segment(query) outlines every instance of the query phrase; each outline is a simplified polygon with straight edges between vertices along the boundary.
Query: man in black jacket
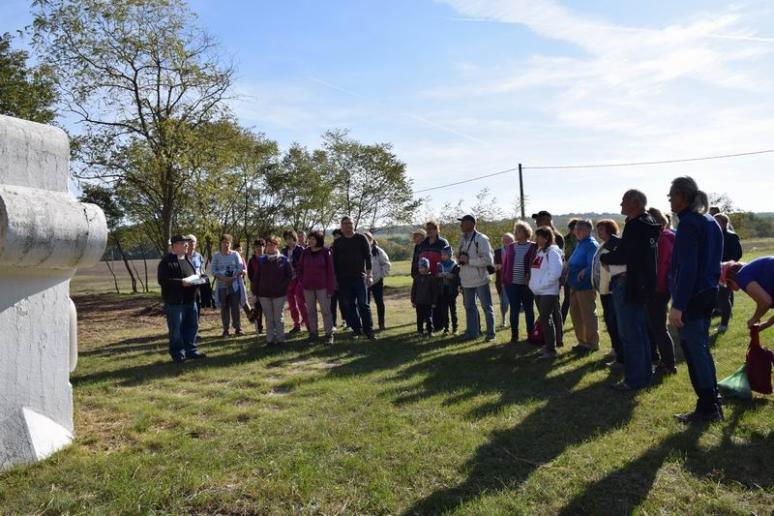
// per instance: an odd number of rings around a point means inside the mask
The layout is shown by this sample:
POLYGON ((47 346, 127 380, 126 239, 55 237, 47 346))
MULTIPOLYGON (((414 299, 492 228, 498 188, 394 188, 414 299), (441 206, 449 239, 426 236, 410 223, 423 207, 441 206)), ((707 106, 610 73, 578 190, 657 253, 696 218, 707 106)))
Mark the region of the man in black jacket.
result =
POLYGON ((610 252, 600 256, 600 261, 604 266, 613 265, 626 265, 626 272, 615 276, 610 285, 613 295, 620 339, 624 350, 624 364, 625 376, 623 381, 614 385, 615 389, 624 391, 640 389, 649 385, 652 376, 650 343, 647 331, 647 320, 646 303, 654 295, 657 281, 657 242, 661 230, 660 226, 646 210, 647 200, 645 194, 637 190, 629 190, 624 194, 621 204, 621 213, 627 217, 622 237, 616 248, 610 252))
POLYGON ((341 228, 342 236, 333 242, 332 253, 335 273, 338 286, 339 300, 346 316, 347 321, 353 331, 353 336, 356 340, 363 332, 369 340, 375 340, 371 311, 366 290, 373 284, 371 254, 370 244, 364 235, 355 232, 353 221, 348 215, 341 219, 341 228))
MULTIPOLYGON (((743 252, 738 234, 732 231, 729 216, 723 213, 719 213, 713 216, 720 226, 723 236, 723 251, 722 262, 732 261, 737 262, 742 258, 743 252)), ((734 300, 733 290, 727 287, 720 286, 717 305, 717 309, 721 317, 721 321, 717 329, 717 333, 726 333, 732 312, 734 300)))
POLYGON ((171 252, 160 261, 157 274, 165 306, 169 335, 169 352, 174 362, 181 363, 188 359, 206 358, 204 354, 198 351, 196 345, 196 336, 198 328, 198 315, 195 299, 198 286, 196 280, 191 280, 190 276, 195 276, 195 268, 186 255, 188 246, 188 240, 182 236, 176 235, 171 238, 171 252))

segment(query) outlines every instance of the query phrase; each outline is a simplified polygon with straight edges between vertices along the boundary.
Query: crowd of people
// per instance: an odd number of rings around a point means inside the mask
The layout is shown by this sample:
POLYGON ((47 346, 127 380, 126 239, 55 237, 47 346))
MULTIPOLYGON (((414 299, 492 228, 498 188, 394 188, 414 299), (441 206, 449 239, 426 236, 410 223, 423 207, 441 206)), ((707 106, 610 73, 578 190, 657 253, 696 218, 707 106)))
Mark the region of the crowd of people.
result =
MULTIPOLYGON (((615 220, 570 220, 566 236, 558 232, 548 211, 533 213, 535 229, 526 221, 517 221, 512 231, 501 236, 501 246, 494 250, 487 235, 478 231, 474 215, 459 217, 461 235, 456 250, 441 236, 439 223, 431 221, 413 233, 414 248, 411 264, 412 285, 410 299, 416 313, 416 332, 423 337, 458 332, 457 298, 461 292, 465 314, 464 338, 493 340, 496 334, 495 313, 489 278, 494 274, 503 327, 510 327, 512 343, 520 343, 519 320, 523 312, 529 342, 541 345, 540 359, 553 360, 563 345, 564 326, 569 315, 577 342, 570 351, 584 356, 599 350, 600 337, 597 315, 598 297, 612 349, 604 356, 608 367, 623 369, 623 380, 610 386, 618 391, 634 391, 650 386, 654 376, 677 373, 674 345, 667 323, 676 328, 697 401, 695 410, 677 417, 685 422, 723 419, 714 364, 709 345, 710 321, 714 311, 722 317, 717 332, 726 332, 732 312, 734 290, 743 289, 756 303, 756 311, 747 323, 762 330, 774 325, 774 316, 762 322, 774 299, 774 257, 763 257, 743 265, 741 245, 725 213, 709 213, 707 197, 691 177, 678 177, 669 190, 670 210, 680 221, 673 232, 669 215, 649 206, 645 194, 634 188, 623 193, 620 206, 626 221, 622 232, 615 220), (483 331, 479 305, 484 315, 483 331)), ((310 344, 319 339, 318 312, 321 316, 325 344, 333 345, 338 311, 354 337, 377 338, 370 303, 376 303, 378 330, 385 330, 384 279, 390 272, 390 259, 371 233, 355 233, 352 219, 344 216, 328 248, 322 232, 285 231, 282 242, 276 235, 254 241, 254 255, 246 262, 228 234, 221 237, 220 249, 211 259, 209 274, 216 280, 211 295, 221 312, 224 336, 242 334, 241 311, 254 323, 257 335, 264 333, 267 345, 280 345, 285 339, 284 313, 286 303, 293 325, 290 334, 307 329, 310 344)), ((160 262, 158 277, 167 311, 171 356, 175 362, 205 357, 195 346, 198 326, 197 287, 208 284, 194 236, 173 236, 170 253, 160 262)))

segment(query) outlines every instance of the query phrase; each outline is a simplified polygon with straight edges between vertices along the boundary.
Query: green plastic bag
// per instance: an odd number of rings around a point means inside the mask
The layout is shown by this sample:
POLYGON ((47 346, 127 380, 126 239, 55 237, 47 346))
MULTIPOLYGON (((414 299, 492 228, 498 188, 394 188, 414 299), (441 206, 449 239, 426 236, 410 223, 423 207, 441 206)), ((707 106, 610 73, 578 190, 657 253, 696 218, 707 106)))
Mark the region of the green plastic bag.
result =
POLYGON ((718 388, 723 391, 726 395, 743 399, 752 399, 752 393, 749 381, 745 371, 746 366, 742 365, 738 370, 731 375, 718 382, 718 388))

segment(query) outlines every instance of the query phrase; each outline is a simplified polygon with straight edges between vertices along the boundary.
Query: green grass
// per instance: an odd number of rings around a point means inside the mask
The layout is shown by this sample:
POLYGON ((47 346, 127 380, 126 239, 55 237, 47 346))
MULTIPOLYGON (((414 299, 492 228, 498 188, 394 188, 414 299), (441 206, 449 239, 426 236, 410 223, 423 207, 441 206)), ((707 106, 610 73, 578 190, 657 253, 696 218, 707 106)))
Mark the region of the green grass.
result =
MULTIPOLYGON (((163 317, 142 310, 157 297, 102 294, 76 297, 81 316, 81 356, 73 377, 77 437, 74 445, 46 461, 0 474, 0 512, 7 513, 310 513, 605 514, 704 513, 769 514, 774 503, 774 402, 757 394, 752 401, 727 401, 725 422, 689 429, 673 421, 672 414, 691 408, 694 399, 684 362, 679 364, 679 374, 634 396, 614 393, 605 386, 619 377, 599 365, 600 355, 577 359, 565 348, 553 364, 537 361, 532 346, 507 344, 508 331, 501 331, 495 343, 465 342, 454 337, 416 340, 412 314, 406 299, 408 265, 398 263, 388 283, 388 329, 376 343, 354 343, 341 334, 334 348, 308 347, 298 338, 281 350, 256 346, 254 335, 229 340, 219 337, 218 318, 211 311, 204 316, 201 345, 209 359, 176 367, 168 361, 163 317)), ((743 293, 738 298, 731 330, 713 341, 719 379, 733 372, 744 360, 747 339, 743 324, 753 305, 743 293)), ((567 347, 575 343, 571 329, 566 336, 567 347)), ((609 349, 606 333, 601 348, 609 349)))

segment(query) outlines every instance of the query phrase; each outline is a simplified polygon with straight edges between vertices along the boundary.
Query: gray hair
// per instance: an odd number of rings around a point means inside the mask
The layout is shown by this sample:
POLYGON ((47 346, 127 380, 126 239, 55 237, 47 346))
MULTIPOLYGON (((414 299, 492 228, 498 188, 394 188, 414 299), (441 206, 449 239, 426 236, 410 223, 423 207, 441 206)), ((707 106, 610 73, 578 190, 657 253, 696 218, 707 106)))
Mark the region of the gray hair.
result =
POLYGON ((593 222, 589 219, 578 219, 575 224, 575 228, 583 228, 591 232, 593 228, 593 222))
POLYGON ((672 182, 670 193, 676 193, 680 194, 687 200, 690 210, 699 213, 706 213, 709 207, 709 203, 707 194, 700 190, 695 180, 688 176, 683 176, 675 179, 672 182))
POLYGON ((639 207, 644 209, 647 205, 647 197, 643 192, 636 189, 630 189, 624 193, 624 198, 638 202, 639 207))

